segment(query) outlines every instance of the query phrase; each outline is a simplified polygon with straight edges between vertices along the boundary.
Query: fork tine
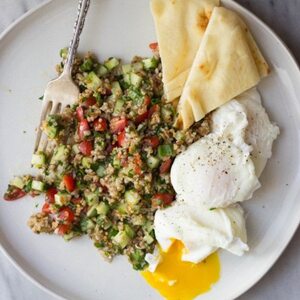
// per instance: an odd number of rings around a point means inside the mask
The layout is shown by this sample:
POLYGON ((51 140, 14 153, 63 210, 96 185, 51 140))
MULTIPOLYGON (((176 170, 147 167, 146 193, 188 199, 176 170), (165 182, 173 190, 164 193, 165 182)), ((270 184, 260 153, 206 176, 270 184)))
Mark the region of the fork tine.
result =
MULTIPOLYGON (((48 139, 48 142, 46 146, 44 151, 45 151, 51 155, 51 154, 53 151, 55 143, 54 142, 50 140, 50 142, 48 139)), ((63 104, 59 103, 56 105, 55 106, 51 112, 51 114, 57 114, 61 113, 62 109, 62 105, 63 104)))
POLYGON ((40 141, 41 143, 42 132, 41 128, 42 124, 52 107, 52 102, 50 101, 48 102, 47 102, 43 105, 42 112, 40 119, 38 129, 37 127, 36 141, 35 139, 34 154, 39 149, 40 141))
POLYGON ((46 108, 43 111, 40 124, 39 130, 37 138, 39 138, 39 142, 38 140, 36 143, 35 151, 40 150, 44 152, 45 152, 47 148, 48 140, 47 136, 44 134, 43 133, 41 129, 42 122, 46 119, 48 115, 55 114, 59 111, 59 108, 61 104, 60 103, 50 102, 52 101, 48 102, 52 105, 46 104, 46 108))
MULTIPOLYGON (((42 133, 41 136, 40 142, 38 146, 38 149, 44 152, 47 150, 47 147, 49 143, 50 145, 47 135, 42 133)), ((50 111, 48 108, 48 114, 45 115, 45 119, 48 115, 52 115, 58 113, 59 109, 61 105, 60 103, 52 102, 50 103, 52 103, 50 111)))

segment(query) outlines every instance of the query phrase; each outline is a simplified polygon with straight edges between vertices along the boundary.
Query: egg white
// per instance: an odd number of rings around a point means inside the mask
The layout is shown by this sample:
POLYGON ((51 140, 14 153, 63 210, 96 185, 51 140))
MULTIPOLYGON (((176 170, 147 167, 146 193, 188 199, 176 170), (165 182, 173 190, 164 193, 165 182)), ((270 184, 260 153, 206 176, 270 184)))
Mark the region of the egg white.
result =
POLYGON ((206 209, 199 209, 198 205, 194 206, 186 203, 177 201, 172 207, 165 210, 160 210, 156 212, 154 225, 156 237, 163 251, 167 251, 175 239, 180 241, 184 244, 186 251, 182 256, 182 260, 197 263, 204 259, 219 248, 225 249, 237 255, 241 255, 248 250, 247 239, 243 210, 238 204, 224 209, 216 209, 212 210, 206 209))
POLYGON ((250 90, 237 97, 237 101, 244 107, 247 115, 248 123, 245 134, 245 142, 252 146, 251 158, 254 164, 257 177, 261 175, 267 163, 267 161, 272 155, 272 148, 274 140, 277 138, 280 132, 279 128, 275 124, 271 123, 267 113, 264 107, 262 106, 260 94, 258 93, 257 89, 254 88, 250 90))
MULTIPOLYGON (((178 197, 171 207, 156 212, 154 220, 154 227, 156 238, 162 250, 166 252, 176 238, 184 244, 186 250, 182 256, 182 260, 196 263, 200 262, 216 250, 221 248, 237 255, 242 255, 249 250, 243 209, 236 203, 250 199, 255 191, 261 186, 258 179, 264 169, 268 160, 272 154, 272 146, 279 133, 279 128, 270 122, 269 118, 261 102, 260 96, 256 89, 252 89, 217 109, 212 115, 212 132, 192 145, 175 159, 171 171, 171 181, 178 197)), ((160 257, 158 249, 154 253, 147 257, 151 271, 155 271, 156 266, 160 263, 160 257)))
POLYGON ((214 208, 227 207, 228 205, 250 199, 255 191, 261 186, 255 173, 255 168, 250 156, 252 149, 249 145, 245 143, 245 132, 248 125, 247 115, 243 106, 236 101, 232 101, 217 110, 212 117, 212 133, 202 138, 190 146, 183 153, 176 157, 171 170, 171 181, 175 191, 179 197, 192 204, 196 202, 205 207, 210 208, 214 208))

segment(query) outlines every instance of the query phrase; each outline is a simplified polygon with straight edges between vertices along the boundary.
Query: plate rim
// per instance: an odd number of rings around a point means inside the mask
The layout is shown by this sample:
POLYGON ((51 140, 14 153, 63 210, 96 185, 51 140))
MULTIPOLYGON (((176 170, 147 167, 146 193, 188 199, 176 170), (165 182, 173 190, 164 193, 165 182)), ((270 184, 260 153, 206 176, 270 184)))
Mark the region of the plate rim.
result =
MULTIPOLYGON (((245 293, 261 280, 271 269, 281 256, 288 246, 293 238, 300 224, 300 211, 299 213, 298 220, 289 226, 293 229, 290 231, 290 235, 284 242, 281 250, 274 255, 272 263, 269 264, 267 268, 262 271, 253 281, 247 283, 244 287, 240 287, 237 291, 232 293, 233 296, 232 299, 235 299, 245 293)), ((244 13, 249 15, 260 26, 265 30, 282 45, 284 50, 288 56, 290 56, 291 60, 296 67, 300 78, 300 65, 297 60, 294 54, 287 45, 276 32, 257 16, 252 12, 240 4, 233 0, 220 0, 221 4, 229 3, 240 10, 244 13)), ((41 289, 41 290, 57 299, 63 300, 67 300, 67 298, 59 294, 59 293, 43 284, 37 279, 29 274, 26 270, 22 268, 19 264, 3 245, 0 240, 0 250, 12 265, 17 270, 27 279, 41 289)), ((0 35, 0 45, 7 36, 23 21, 32 15, 48 5, 55 0, 45 0, 45 2, 37 5, 18 18, 9 25, 0 35)))
MULTIPOLYGON (((13 256, 12 257, 3 245, 2 244, 0 239, 0 250, 3 255, 22 276, 46 293, 52 296, 56 299, 62 300, 66 300, 66 298, 60 295, 49 288, 45 286, 32 276, 24 269, 20 266, 13 256)), ((37 5, 33 8, 29 10, 21 16, 15 20, 9 25, 8 25, 0 35, 0 46, 3 41, 11 32, 14 28, 18 26, 21 22, 35 13, 42 8, 50 4, 53 0, 44 0, 46 1, 42 3, 37 5)))

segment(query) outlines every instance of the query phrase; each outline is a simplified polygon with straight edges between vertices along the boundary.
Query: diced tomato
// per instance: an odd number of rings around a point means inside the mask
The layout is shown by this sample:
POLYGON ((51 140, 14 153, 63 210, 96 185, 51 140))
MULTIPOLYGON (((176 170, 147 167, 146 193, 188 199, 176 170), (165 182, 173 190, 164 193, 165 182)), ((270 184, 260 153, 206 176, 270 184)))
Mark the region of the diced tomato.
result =
POLYGON ((46 202, 50 203, 54 203, 55 201, 54 197, 57 192, 58 192, 56 188, 54 187, 52 187, 48 189, 46 193, 46 202))
POLYGON ((153 105, 150 109, 148 114, 148 118, 150 119, 154 113, 159 111, 159 106, 160 105, 157 104, 153 105))
POLYGON ((76 187, 76 183, 72 175, 71 174, 67 174, 63 176, 63 182, 68 192, 72 192, 74 191, 76 187))
POLYGON ((84 111, 82 106, 79 106, 78 108, 77 106, 76 113, 78 121, 80 121, 84 120, 84 111))
POLYGON ((167 160, 162 162, 159 171, 160 169, 160 174, 162 174, 167 173, 170 169, 172 164, 172 160, 171 158, 167 160))
POLYGON ((26 194, 26 192, 19 188, 15 187, 11 187, 4 195, 4 200, 9 201, 13 201, 21 198, 25 196, 26 194))
POLYGON ((155 149, 159 146, 160 142, 159 138, 156 136, 150 136, 152 137, 148 137, 144 139, 144 141, 146 145, 152 147, 150 148, 155 149))
POLYGON ((146 95, 144 98, 144 105, 148 107, 149 106, 151 102, 151 98, 150 97, 146 95))
POLYGON ((42 208, 42 212, 48 214, 52 213, 51 212, 50 208, 50 204, 47 202, 45 202, 42 208))
POLYGON ((153 51, 157 51, 158 49, 158 43, 156 42, 151 43, 149 44, 149 48, 153 51))
POLYGON ((142 171, 141 167, 139 166, 135 166, 134 171, 137 175, 141 175, 142 171))
POLYGON ((124 147, 123 146, 125 142, 126 134, 125 130, 123 130, 123 131, 119 133, 117 138, 118 144, 120 147, 124 147))
POLYGON ((107 129, 107 121, 103 118, 99 118, 95 120, 94 123, 94 127, 95 131, 103 132, 104 131, 107 129))
POLYGON ((155 207, 167 206, 171 204, 172 203, 174 199, 174 195, 169 193, 157 193, 159 194, 155 194, 152 199, 152 206, 155 207))
POLYGON ((146 120, 147 120, 149 114, 147 110, 146 112, 142 114, 137 116, 135 120, 135 124, 138 124, 136 125, 140 124, 146 120))
POLYGON ((90 129, 88 121, 85 119, 84 119, 80 121, 79 125, 78 134, 80 138, 81 139, 82 139, 86 136, 89 131, 90 133, 90 129))
POLYGON ((57 217, 58 220, 61 221, 69 223, 73 222, 75 218, 75 215, 73 211, 68 207, 65 207, 61 209, 57 217))
POLYGON ((82 105, 85 107, 89 107, 95 105, 97 101, 96 100, 94 97, 90 97, 88 98, 84 101, 82 105))
POLYGON ((142 173, 142 167, 141 169, 142 163, 141 157, 139 153, 135 153, 134 156, 134 165, 135 163, 134 169, 135 173, 139 175, 142 173))
POLYGON ((71 227, 70 224, 61 224, 57 227, 57 231, 56 231, 58 235, 63 235, 70 231, 71 227))
POLYGON ((128 123, 127 119, 125 118, 113 118, 110 123, 110 128, 113 134, 114 133, 118 133, 124 130, 128 123))
POLYGON ((87 156, 90 156, 93 149, 93 143, 90 141, 84 140, 86 141, 82 141, 79 145, 79 149, 81 153, 87 156))

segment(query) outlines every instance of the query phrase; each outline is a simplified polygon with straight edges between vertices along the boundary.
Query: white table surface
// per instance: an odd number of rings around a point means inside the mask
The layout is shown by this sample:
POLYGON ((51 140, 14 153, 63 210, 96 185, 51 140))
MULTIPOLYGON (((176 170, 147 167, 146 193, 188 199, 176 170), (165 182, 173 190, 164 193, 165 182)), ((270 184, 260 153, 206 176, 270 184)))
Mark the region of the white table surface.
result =
MULTIPOLYGON (((266 299, 275 300, 300 300, 300 228, 298 230, 285 252, 263 279, 245 294, 238 299, 240 300, 262 300, 266 299)), ((300 0, 236 0, 251 10, 267 23, 278 33, 291 49, 300 62, 300 0)), ((0 251, 0 300, 54 300, 55 298, 45 293, 24 277, 17 271, 4 255, 0 251)), ((45 0, 0 0, 0 32, 2 32, 6 27, 23 14, 30 9, 34 8, 37 4, 41 3, 45 0)), ((74 5, 76 5, 76 0, 74 0, 74 5)))

